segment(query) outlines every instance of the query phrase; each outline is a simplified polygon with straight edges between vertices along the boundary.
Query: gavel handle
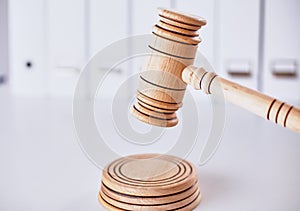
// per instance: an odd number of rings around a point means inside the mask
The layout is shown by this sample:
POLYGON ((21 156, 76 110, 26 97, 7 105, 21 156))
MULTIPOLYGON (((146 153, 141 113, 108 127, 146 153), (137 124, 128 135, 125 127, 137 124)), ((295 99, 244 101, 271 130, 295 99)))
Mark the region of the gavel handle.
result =
POLYGON ((205 71, 203 68, 199 68, 192 66, 188 66, 183 70, 182 75, 182 79, 188 84, 192 85, 195 89, 199 89, 203 90, 206 94, 217 93, 220 88, 220 84, 223 92, 225 100, 230 102, 275 123, 299 133, 300 133, 300 109, 266 95, 257 91, 248 88, 218 76, 214 73, 205 71))

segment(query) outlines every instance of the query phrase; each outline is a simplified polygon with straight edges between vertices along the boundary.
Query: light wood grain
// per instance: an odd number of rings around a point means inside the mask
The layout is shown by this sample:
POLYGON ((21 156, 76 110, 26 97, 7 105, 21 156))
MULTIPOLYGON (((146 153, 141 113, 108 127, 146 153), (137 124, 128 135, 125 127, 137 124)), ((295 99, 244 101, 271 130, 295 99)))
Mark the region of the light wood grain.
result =
POLYGON ((197 45, 201 40, 197 31, 202 26, 206 24, 205 20, 199 17, 186 15, 180 12, 163 9, 159 9, 160 21, 153 27, 153 38, 149 44, 149 55, 147 55, 142 70, 138 87, 137 102, 131 109, 132 115, 144 122, 154 125, 164 127, 171 127, 177 124, 178 120, 175 112, 181 107, 187 84, 181 78, 182 71, 185 67, 193 64, 195 55, 197 50, 197 45))
POLYGON ((170 25, 175 26, 179 28, 183 28, 184 29, 197 31, 198 30, 202 27, 200 26, 190 25, 185 23, 176 21, 171 19, 165 18, 161 16, 160 19, 161 21, 170 25))
POLYGON ((156 205, 144 205, 142 201, 137 204, 127 203, 116 200, 112 198, 111 198, 102 192, 99 194, 101 198, 107 202, 108 203, 125 210, 137 210, 150 211, 157 210, 161 211, 170 210, 179 210, 179 209, 187 206, 197 200, 201 195, 199 190, 197 190, 189 196, 183 199, 181 199, 172 203, 163 204, 163 203, 156 205))
POLYGON ((161 119, 176 119, 177 116, 176 115, 173 111, 173 113, 168 113, 156 112, 143 106, 142 104, 138 103, 136 104, 135 105, 136 109, 143 113, 145 113, 149 115, 154 117, 154 116, 161 119))
MULTIPOLYGON (((113 171, 109 165, 103 172, 102 181, 106 186, 115 191, 121 193, 128 195, 141 196, 159 196, 173 194, 183 191, 194 185, 197 180, 197 173, 194 166, 186 161, 181 161, 186 164, 186 170, 181 177, 168 182, 161 182, 158 186, 157 184, 143 183, 133 182, 125 180, 121 177, 117 171, 113 171)), ((153 165, 154 162, 156 166, 155 170, 151 171, 151 175, 156 174, 160 175, 169 170, 164 164, 157 163, 160 159, 167 160, 164 155, 159 158, 146 158, 151 160, 149 165, 153 165)), ((139 157, 132 157, 135 159, 140 160, 139 164, 144 171, 148 171, 147 164, 142 162, 145 158, 143 156, 139 157)), ((141 174, 137 168, 133 169, 129 169, 132 171, 132 174, 141 174)), ((179 161, 174 159, 174 163, 175 162, 179 161)), ((148 176, 145 180, 147 181, 148 176)))
POLYGON ((207 24, 207 21, 203 18, 202 17, 190 14, 187 14, 183 12, 177 10, 171 9, 173 10, 162 8, 158 8, 159 15, 163 17, 183 23, 196 26, 203 26, 207 24))
POLYGON ((111 198, 112 198, 118 201, 133 204, 153 205, 164 204, 169 203, 173 203, 180 199, 188 198, 190 196, 195 192, 199 190, 199 187, 197 182, 196 184, 187 190, 182 192, 175 195, 170 195, 159 197, 134 197, 127 195, 121 194, 114 191, 112 191, 108 189, 103 185, 101 187, 101 192, 102 192, 111 198))
POLYGON ((175 113, 182 104, 183 103, 170 103, 159 101, 155 99, 148 97, 142 93, 138 92, 137 95, 137 102, 131 108, 131 114, 138 119, 149 124, 158 126, 163 127, 171 127, 177 124, 178 123, 178 119, 175 113), (144 113, 143 111, 139 110, 138 109, 139 104, 143 106, 151 111, 151 113, 144 113), (161 118, 161 113, 166 114, 170 114, 175 115, 175 117, 170 119, 166 118, 161 118))
POLYGON ((153 27, 153 39, 149 46, 151 54, 146 58, 138 88, 137 103, 131 113, 139 119, 144 122, 158 126, 167 127, 175 126, 178 122, 175 112, 181 107, 187 83, 191 85, 196 89, 201 89, 207 94, 216 93, 220 86, 226 100, 279 125, 300 133, 300 109, 272 97, 220 77, 212 72, 207 72, 205 69, 192 66, 196 53, 198 45, 201 41, 197 31, 199 29, 207 23, 203 18, 197 16, 185 14, 177 11, 160 8, 159 11, 160 21, 153 27), (143 98, 147 98, 146 102, 143 98))
POLYGON ((156 25, 159 27, 167 30, 170 31, 177 33, 184 34, 190 36, 199 36, 199 35, 196 31, 190 30, 189 30, 182 28, 178 29, 178 27, 174 26, 171 25, 163 22, 164 21, 159 21, 156 25))
POLYGON ((223 78, 218 76, 214 73, 207 73, 203 68, 199 68, 192 66, 188 66, 190 67, 185 68, 182 74, 182 77, 184 81, 192 85, 196 89, 200 89, 204 90, 206 94, 217 92, 220 84, 226 100, 247 110, 255 114, 273 122, 296 132, 300 133, 300 109, 257 91, 248 88, 223 78))
POLYGON ((103 171, 101 189, 98 196, 100 202, 107 210, 190 210, 199 204, 201 198, 201 194, 199 189, 197 172, 194 166, 190 162, 174 156, 154 154, 141 154, 121 158, 109 164, 103 171))
MULTIPOLYGON (((106 210, 111 211, 125 211, 125 209, 120 208, 111 204, 110 204, 101 197, 99 193, 98 198, 99 202, 103 205, 106 210)), ((190 211, 197 207, 199 204, 201 200, 201 192, 200 194, 192 203, 175 210, 182 211, 190 211)), ((139 209, 131 209, 134 211, 143 211, 146 209, 141 208, 139 209)), ((151 209, 151 211, 161 211, 161 209, 151 209)), ((164 209, 163 211, 165 211, 164 209)))
POLYGON ((191 37, 175 33, 175 32, 168 31, 156 26, 154 26, 153 29, 153 33, 159 36, 164 37, 168 39, 170 39, 178 42, 185 43, 193 45, 196 45, 200 43, 201 42, 201 38, 196 36, 195 37, 191 37))
POLYGON ((163 52, 167 52, 167 54, 163 56, 172 55, 178 57, 194 59, 197 49, 197 45, 192 45, 184 43, 176 42, 172 41, 174 40, 169 40, 159 36, 152 36, 152 39, 150 43, 150 46, 158 50, 156 51, 163 52), (171 45, 171 49, 170 47, 171 45))

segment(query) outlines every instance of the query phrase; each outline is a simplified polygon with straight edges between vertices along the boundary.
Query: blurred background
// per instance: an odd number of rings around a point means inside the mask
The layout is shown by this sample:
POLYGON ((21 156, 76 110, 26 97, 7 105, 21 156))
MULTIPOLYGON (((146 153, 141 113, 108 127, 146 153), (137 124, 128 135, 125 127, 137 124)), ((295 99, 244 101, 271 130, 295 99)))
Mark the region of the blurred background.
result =
MULTIPOLYGON (((219 75, 270 95, 295 105, 300 105, 300 23, 300 0, 115 0, 0 0, 0 211, 29 210, 102 210, 97 201, 101 172, 85 156, 78 145, 72 117, 72 99, 77 80, 82 69, 92 56, 105 47, 116 41, 133 35, 150 34, 152 25, 158 20, 157 7, 172 8, 204 17, 209 23, 200 30, 202 41, 198 49, 210 62, 219 75)), ((242 210, 246 207, 250 210, 299 210, 300 184, 300 136, 257 117, 234 106, 227 105, 226 124, 220 149, 208 164, 199 168, 201 189, 204 197, 201 206, 201 210, 242 210)), ((95 112, 107 128, 106 132, 108 136, 116 132, 106 123, 111 117, 110 104, 120 84, 130 76, 139 72, 141 61, 136 64, 121 65, 112 71, 101 94, 102 99, 97 101, 100 109, 95 112)), ((199 115, 204 121, 200 123, 198 140, 203 144, 210 129, 211 106, 207 97, 197 92, 199 115)), ((201 149, 197 148, 188 158, 196 163, 201 149)), ((115 147, 122 146, 121 153, 136 149, 114 143, 115 147)), ((96 67, 101 71, 106 71, 111 67, 96 67)), ((129 86, 129 93, 134 92, 136 86, 129 86)), ((161 140, 168 142, 168 137, 161 140)))
MULTIPOLYGON (((75 83, 81 69, 91 56, 114 41, 134 35, 151 33, 151 27, 158 19, 156 7, 162 7, 173 8, 201 16, 207 19, 208 25, 199 31, 203 40, 199 47, 199 51, 203 53, 214 67, 216 72, 223 76, 264 92, 288 102, 300 104, 300 79, 299 75, 300 39, 300 25, 298 25, 300 4, 298 0, 241 0, 213 0, 209 1, 195 0, 190 1, 178 0, 165 0, 149 1, 127 0, 122 1, 114 0, 104 3, 98 0, 1 0, 1 32, 0 49, 1 61, 0 65, 1 83, 9 84, 13 94, 24 96, 57 96, 72 97, 75 83)), ((125 78, 140 70, 137 68, 123 69, 115 70, 116 78, 125 78)), ((98 67, 104 69, 109 67, 98 67)))

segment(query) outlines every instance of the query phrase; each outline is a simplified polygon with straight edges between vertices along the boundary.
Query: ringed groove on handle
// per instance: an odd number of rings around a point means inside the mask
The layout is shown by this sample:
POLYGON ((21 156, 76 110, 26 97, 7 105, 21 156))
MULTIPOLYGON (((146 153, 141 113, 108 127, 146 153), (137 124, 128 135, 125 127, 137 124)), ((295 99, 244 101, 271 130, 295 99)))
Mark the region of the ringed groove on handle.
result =
POLYGON ((286 115, 284 121, 284 127, 286 127, 286 125, 287 119, 291 111, 291 110, 295 107, 291 106, 286 115))
POLYGON ((275 99, 274 99, 271 104, 268 110, 267 115, 267 120, 270 120, 270 112, 272 108, 272 107, 277 100, 275 99))
POLYGON ((207 94, 211 94, 210 89, 212 81, 216 78, 217 75, 213 72, 208 72, 208 74, 206 74, 202 81, 202 90, 207 94))
POLYGON ((275 123, 278 124, 278 117, 281 110, 285 103, 282 103, 279 108, 276 115, 275 119, 275 123))
POLYGON ((182 73, 182 77, 183 81, 191 85, 196 89, 201 89, 207 94, 216 91, 221 88, 224 95, 224 99, 247 110, 255 114, 273 122, 281 126, 300 133, 300 109, 292 106, 284 102, 280 101, 262 93, 243 86, 218 76, 212 72, 207 72, 202 68, 198 68, 193 66, 189 66, 184 69, 182 73), (219 80, 214 80, 217 78, 219 80))
POLYGON ((208 85, 208 93, 211 94, 210 88, 213 81, 216 77, 217 77, 219 76, 215 74, 210 81, 208 85))
POLYGON ((202 90, 202 84, 203 78, 204 78, 207 73, 208 75, 208 72, 205 72, 202 76, 199 83, 200 90, 202 90))

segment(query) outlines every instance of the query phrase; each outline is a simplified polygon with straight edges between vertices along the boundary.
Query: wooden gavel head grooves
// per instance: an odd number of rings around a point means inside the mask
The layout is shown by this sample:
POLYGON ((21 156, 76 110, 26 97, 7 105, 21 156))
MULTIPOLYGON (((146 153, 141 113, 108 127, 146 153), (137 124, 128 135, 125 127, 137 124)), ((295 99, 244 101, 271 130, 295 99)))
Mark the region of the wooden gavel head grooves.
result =
POLYGON ((147 57, 142 70, 137 91, 137 100, 131 111, 132 115, 144 122, 154 125, 164 127, 170 127, 174 126, 179 122, 175 112, 182 106, 182 102, 187 85, 182 79, 181 75, 185 67, 193 64, 198 45, 201 41, 197 32, 202 26, 206 25, 206 20, 196 16, 187 15, 173 10, 159 9, 159 14, 160 20, 153 28, 153 38, 149 46, 150 53, 147 57))

